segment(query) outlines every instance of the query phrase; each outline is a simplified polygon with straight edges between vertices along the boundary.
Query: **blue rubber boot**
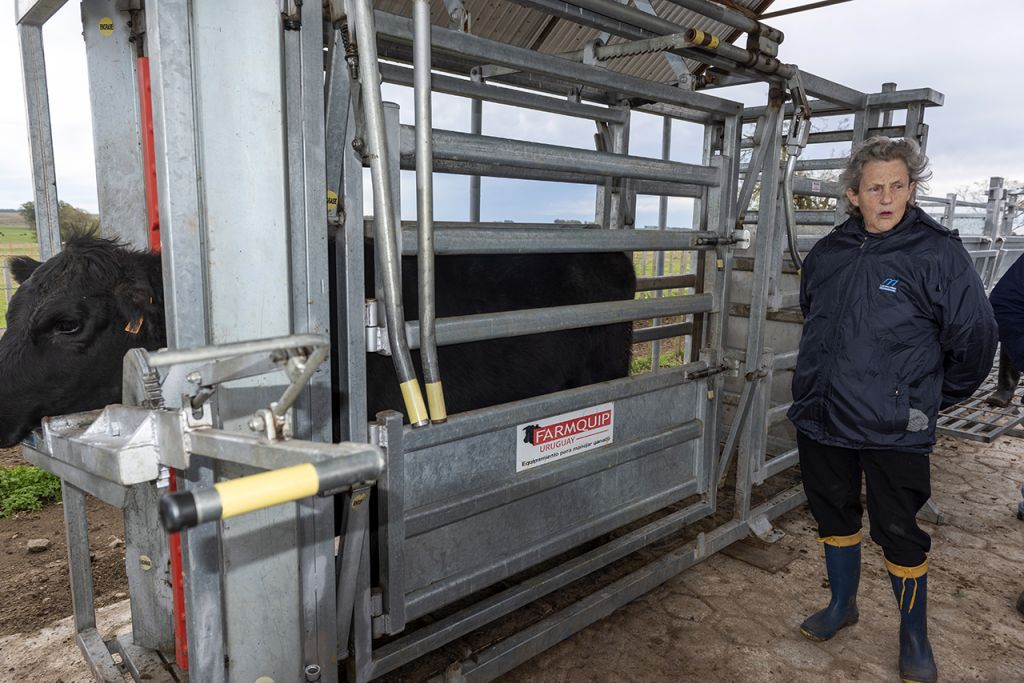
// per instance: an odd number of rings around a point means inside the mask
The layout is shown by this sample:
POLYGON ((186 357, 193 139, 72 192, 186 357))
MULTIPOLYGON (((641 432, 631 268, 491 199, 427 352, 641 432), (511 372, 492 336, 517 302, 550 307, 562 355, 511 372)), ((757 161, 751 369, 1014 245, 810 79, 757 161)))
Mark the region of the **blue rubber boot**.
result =
POLYGON ((826 608, 808 617, 800 626, 801 633, 811 640, 822 641, 831 639, 843 627, 857 623, 859 615, 856 603, 856 597, 859 583, 861 560, 861 531, 849 536, 819 539, 824 545, 827 574, 832 594, 829 604, 826 608))
POLYGON ((901 618, 899 637, 900 647, 899 663, 900 675, 904 683, 935 683, 938 679, 937 670, 932 650, 927 635, 927 561, 916 567, 905 567, 885 561, 899 606, 901 618))

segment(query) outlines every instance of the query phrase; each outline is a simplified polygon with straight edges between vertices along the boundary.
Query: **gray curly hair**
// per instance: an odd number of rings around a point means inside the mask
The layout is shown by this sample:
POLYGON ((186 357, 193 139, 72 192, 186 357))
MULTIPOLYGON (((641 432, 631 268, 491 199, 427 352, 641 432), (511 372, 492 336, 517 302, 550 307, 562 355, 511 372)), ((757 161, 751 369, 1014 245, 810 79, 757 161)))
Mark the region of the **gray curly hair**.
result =
MULTIPOLYGON (((927 190, 927 181, 933 176, 928 167, 929 160, 915 140, 909 138, 896 140, 883 136, 876 136, 868 139, 852 153, 839 178, 840 188, 844 195, 847 189, 858 192, 866 163, 874 161, 885 161, 900 160, 904 162, 908 170, 910 183, 915 183, 918 189, 927 190)), ((852 216, 861 216, 860 210, 848 203, 847 213, 852 216)), ((911 197, 910 204, 915 205, 915 200, 911 197)))

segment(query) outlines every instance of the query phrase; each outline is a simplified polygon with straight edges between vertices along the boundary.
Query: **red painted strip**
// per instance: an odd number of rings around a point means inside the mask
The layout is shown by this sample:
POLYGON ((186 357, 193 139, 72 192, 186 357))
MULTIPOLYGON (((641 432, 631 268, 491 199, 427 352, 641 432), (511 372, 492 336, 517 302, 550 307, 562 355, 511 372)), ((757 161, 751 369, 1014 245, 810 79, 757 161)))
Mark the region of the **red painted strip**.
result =
MULTIPOLYGON (((176 662, 182 670, 187 671, 189 667, 183 586, 183 569, 180 533, 172 533, 168 535, 170 550, 171 580, 172 588, 176 662)), ((170 479, 169 492, 175 492, 177 488, 177 471, 172 469, 170 479)))
POLYGON ((161 249, 156 173, 152 99, 148 57, 140 57, 137 61, 137 68, 140 104, 140 119, 142 130, 142 145, 149 245, 151 251, 159 253, 161 249))

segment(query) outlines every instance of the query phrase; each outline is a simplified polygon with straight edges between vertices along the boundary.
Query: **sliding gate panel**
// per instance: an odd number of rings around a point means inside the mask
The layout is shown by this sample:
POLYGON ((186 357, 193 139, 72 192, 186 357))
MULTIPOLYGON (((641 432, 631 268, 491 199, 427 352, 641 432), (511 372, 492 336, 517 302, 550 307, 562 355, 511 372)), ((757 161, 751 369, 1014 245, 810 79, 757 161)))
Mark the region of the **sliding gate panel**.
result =
MULTIPOLYGON (((709 401, 701 383, 687 380, 688 374, 704 364, 698 363, 669 372, 614 381, 459 416, 446 425, 452 440, 430 438, 430 442, 398 453, 403 444, 388 443, 388 472, 382 480, 388 488, 382 497, 389 525, 382 544, 390 571, 388 584, 393 601, 398 598, 396 580, 400 581, 406 619, 414 619, 592 539, 707 489, 703 455, 704 415, 709 401), (612 442, 517 472, 517 448, 527 435, 524 427, 545 426, 575 412, 596 408, 598 412, 612 411, 612 442), (483 424, 485 413, 488 426, 466 432, 464 425, 483 424)), ((406 426, 400 441, 427 441, 406 426)))

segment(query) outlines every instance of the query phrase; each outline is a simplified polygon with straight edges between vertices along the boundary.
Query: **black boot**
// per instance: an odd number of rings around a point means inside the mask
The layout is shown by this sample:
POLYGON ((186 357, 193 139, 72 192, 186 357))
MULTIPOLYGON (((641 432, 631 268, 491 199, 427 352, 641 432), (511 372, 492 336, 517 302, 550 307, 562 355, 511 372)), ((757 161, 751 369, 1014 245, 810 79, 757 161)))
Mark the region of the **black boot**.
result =
POLYGON ((808 617, 800 626, 801 633, 811 640, 824 641, 832 638, 843 627, 857 623, 859 617, 856 600, 860 574, 861 556, 861 531, 853 535, 844 537, 831 537, 823 539, 827 573, 832 594, 829 605, 824 609, 808 617))
POLYGON ((1012 360, 1005 350, 1001 350, 1000 354, 997 387, 986 399, 987 404, 999 407, 1007 407, 1011 402, 1020 379, 1021 373, 1015 367, 1012 360))
POLYGON ((938 678, 933 653, 927 635, 927 561, 916 567, 905 567, 886 561, 893 589, 899 605, 901 619, 899 635, 900 650, 899 661, 900 676, 904 683, 935 683, 938 678))

